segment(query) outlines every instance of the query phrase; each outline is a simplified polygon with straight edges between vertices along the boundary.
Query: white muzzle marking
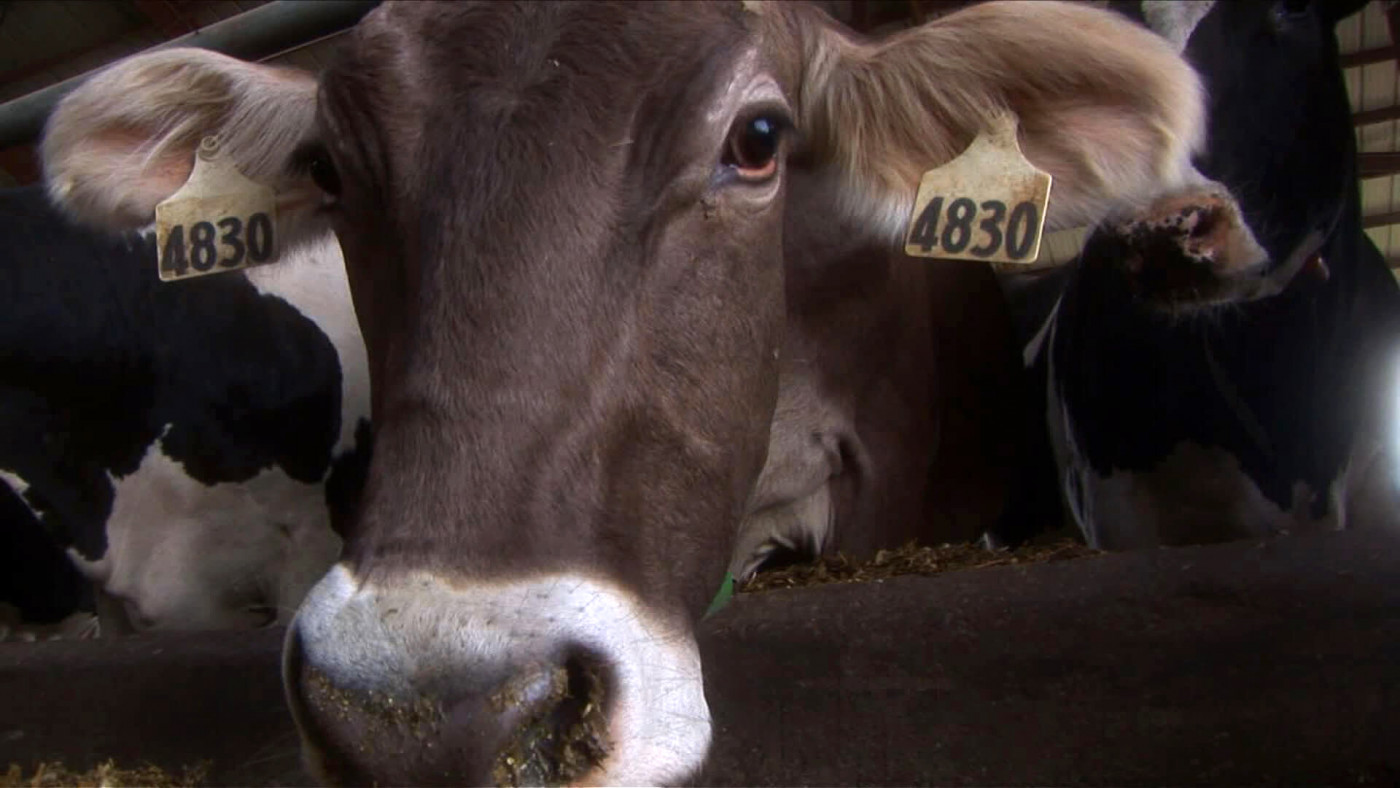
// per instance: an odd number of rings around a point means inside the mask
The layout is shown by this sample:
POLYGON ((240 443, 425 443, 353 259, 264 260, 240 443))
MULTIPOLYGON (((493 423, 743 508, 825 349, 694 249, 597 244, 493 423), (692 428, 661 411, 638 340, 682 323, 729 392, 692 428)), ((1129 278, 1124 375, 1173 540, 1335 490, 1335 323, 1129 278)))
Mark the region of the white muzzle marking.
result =
MULTIPOLYGON (((299 634, 304 660, 341 689, 412 697, 423 684, 449 674, 470 675, 473 668, 516 664, 518 655, 538 654, 552 644, 568 644, 587 649, 607 662, 611 671, 608 757, 599 770, 583 778, 587 783, 607 785, 670 784, 689 778, 702 765, 710 744, 711 722, 705 698, 698 647, 692 633, 651 615, 635 596, 608 582, 577 575, 556 574, 515 581, 453 584, 426 572, 406 575, 389 587, 358 583, 344 565, 336 564, 313 589, 298 613, 289 637, 299 634)), ((308 764, 319 763, 319 753, 306 752, 308 764)))

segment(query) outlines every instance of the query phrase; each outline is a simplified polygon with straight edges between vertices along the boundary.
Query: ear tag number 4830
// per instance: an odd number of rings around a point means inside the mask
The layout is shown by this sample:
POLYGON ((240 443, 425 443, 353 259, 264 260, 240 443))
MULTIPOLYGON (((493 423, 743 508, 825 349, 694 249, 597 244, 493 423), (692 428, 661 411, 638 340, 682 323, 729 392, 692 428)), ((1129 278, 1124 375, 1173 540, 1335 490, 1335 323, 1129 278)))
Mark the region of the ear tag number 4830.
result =
POLYGON ((965 151, 949 163, 922 175, 904 248, 907 255, 934 258, 973 260, 995 263, 1034 263, 1038 256, 1052 178, 1025 159, 1016 140, 1016 122, 1005 116, 994 130, 980 134, 965 151))
POLYGON ((276 207, 274 191, 245 177, 221 152, 217 137, 205 137, 200 144, 190 176, 182 187, 156 207, 157 250, 160 280, 173 281, 274 262, 277 258, 276 207))

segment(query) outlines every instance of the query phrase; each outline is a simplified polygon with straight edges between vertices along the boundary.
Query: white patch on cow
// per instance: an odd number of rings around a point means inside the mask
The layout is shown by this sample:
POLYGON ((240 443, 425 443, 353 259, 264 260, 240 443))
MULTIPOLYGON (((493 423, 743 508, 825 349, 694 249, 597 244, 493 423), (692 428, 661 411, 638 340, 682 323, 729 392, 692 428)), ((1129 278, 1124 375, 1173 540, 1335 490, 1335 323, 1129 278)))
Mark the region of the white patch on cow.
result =
POLYGON ((300 244, 285 252, 279 263, 247 269, 244 274, 260 293, 281 298, 317 325, 328 337, 338 354, 342 376, 342 408, 339 437, 333 457, 354 449, 355 429, 361 419, 370 417, 370 395, 367 356, 354 309, 343 258, 334 234, 326 233, 313 240, 300 244))
MULTIPOLYGON (((398 699, 418 698, 418 686, 443 676, 509 681, 533 654, 553 654, 561 644, 586 648, 610 664, 612 681, 608 689, 615 701, 609 720, 610 751, 599 773, 587 775, 580 783, 598 785, 671 785, 690 776, 704 761, 711 735, 710 716, 703 689, 700 655, 692 633, 654 616, 643 601, 605 580, 562 574, 496 583, 451 582, 427 573, 414 573, 387 587, 371 582, 359 583, 343 565, 337 565, 312 589, 289 632, 289 638, 299 636, 305 665, 318 671, 342 690, 383 693, 398 699)), ((301 731, 314 725, 298 702, 291 704, 301 731)), ((307 766, 314 771, 321 757, 303 740, 307 766)), ((295 677, 284 676, 288 687, 298 686, 295 677)))
POLYGON ((1032 338, 1025 346, 1022 353, 1023 366, 1027 368, 1031 367, 1045 345, 1046 340, 1055 324, 1060 306, 1063 299, 1063 293, 1056 300, 1045 321, 1032 338))
POLYGON ((28 489, 29 485, 24 479, 17 474, 11 471, 0 469, 0 480, 2 480, 18 495, 23 496, 24 492, 28 489))
POLYGON ((17 474, 11 471, 0 469, 0 480, 6 483, 36 518, 40 516, 24 495, 30 486, 28 482, 17 474))
POLYGON ((1382 411, 1359 427, 1348 466, 1347 481, 1348 518, 1347 527, 1376 525, 1400 533, 1400 448, 1400 353, 1393 352, 1387 363, 1391 373, 1382 380, 1388 387, 1380 399, 1382 411))
MULTIPOLYGON (((1295 484, 1289 509, 1283 509, 1267 498, 1240 466, 1237 457, 1220 449, 1183 441, 1151 471, 1116 471, 1105 478, 1094 471, 1077 444, 1075 424, 1058 389, 1053 353, 1048 354, 1047 424, 1061 483, 1062 503, 1090 546, 1101 549, 1122 550, 1162 545, 1215 541, 1279 533, 1340 529, 1346 524, 1348 473, 1341 473, 1328 490, 1321 492, 1330 498, 1323 518, 1313 518, 1309 511, 1317 493, 1300 482, 1295 484)), ((1056 330, 1052 326, 1049 341, 1052 348, 1056 330)))
MULTIPOLYGON (((1221 449, 1183 441, 1150 471, 1116 471, 1105 478, 1094 471, 1075 442, 1075 425, 1060 396, 1052 353, 1048 355, 1047 424, 1061 482, 1062 504, 1092 547, 1115 550, 1359 527, 1387 527, 1400 532, 1400 462, 1400 373, 1397 377, 1393 412, 1383 418, 1394 427, 1388 443, 1369 422, 1358 428, 1349 460, 1326 489, 1317 491, 1300 481, 1294 483, 1288 507, 1280 507, 1244 472, 1236 456, 1221 449), (1324 515, 1314 518, 1311 510, 1319 495, 1327 497, 1324 515)), ((1247 429, 1259 435, 1260 428, 1250 415, 1247 429)), ((1230 390, 1220 392, 1229 402, 1236 397, 1230 390)), ((1242 403, 1230 402, 1240 418, 1242 403)), ((1054 327, 1048 340, 1053 348, 1054 327)))
POLYGON ((1237 458, 1224 450, 1183 441, 1150 472, 1116 471, 1106 478, 1093 475, 1088 489, 1082 494, 1089 499, 1093 519, 1079 524, 1091 546, 1115 550, 1195 543, 1280 534, 1342 529, 1346 521, 1345 472, 1329 489, 1320 492, 1329 498, 1324 516, 1314 518, 1310 511, 1317 493, 1301 482, 1295 483, 1289 508, 1281 508, 1265 496, 1241 467, 1237 458))
POLYGON ((1400 466, 1396 461, 1396 450, 1385 440, 1373 438, 1364 428, 1358 435, 1350 457, 1346 475, 1346 527, 1381 527, 1400 533, 1400 481, 1397 476, 1400 466))
POLYGON ((298 482, 275 466, 243 482, 206 485, 190 477, 183 467, 164 452, 161 440, 151 444, 135 472, 122 477, 110 476, 114 490, 113 508, 106 524, 108 549, 100 559, 90 561, 70 547, 69 554, 83 574, 101 584, 107 593, 124 601, 135 628, 243 628, 268 624, 268 609, 275 610, 275 621, 285 624, 309 589, 338 556, 341 542, 330 528, 323 484, 298 482))
POLYGON ((1215 0, 1143 0, 1141 8, 1148 28, 1164 38, 1173 45, 1177 52, 1182 53, 1200 21, 1206 16, 1215 4, 1215 0))
MULTIPOLYGON (((335 235, 328 231, 284 248, 277 263, 247 268, 229 275, 244 275, 260 294, 280 298, 318 326, 336 349, 341 369, 342 389, 340 431, 332 456, 337 457, 354 449, 355 430, 360 420, 370 418, 370 395, 367 354, 354 308, 342 253, 335 235)), ((140 228, 136 235, 153 239, 156 231, 154 223, 140 228)))
POLYGON ((1057 319, 1058 303, 1047 323, 1049 334, 1045 341, 1046 353, 1046 423, 1055 464, 1060 476, 1061 501, 1069 516, 1080 528, 1087 540, 1091 539, 1086 524, 1092 522, 1092 512, 1087 509, 1087 503, 1080 493, 1085 489, 1088 466, 1076 443, 1074 422, 1061 398, 1056 371, 1054 350, 1058 326, 1057 319))

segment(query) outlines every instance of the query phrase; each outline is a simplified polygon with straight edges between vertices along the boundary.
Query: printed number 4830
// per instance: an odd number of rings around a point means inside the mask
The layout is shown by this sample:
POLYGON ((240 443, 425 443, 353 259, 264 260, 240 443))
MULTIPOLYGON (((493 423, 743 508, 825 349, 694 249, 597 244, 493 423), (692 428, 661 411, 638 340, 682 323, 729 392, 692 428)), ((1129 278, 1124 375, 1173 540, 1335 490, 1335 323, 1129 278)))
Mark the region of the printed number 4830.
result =
POLYGON ((1031 202, 1019 202, 1011 211, 1007 222, 1007 205, 998 199, 981 202, 980 211, 986 214, 977 225, 988 237, 987 243, 967 248, 973 239, 973 223, 979 213, 979 206, 969 198, 958 198, 948 204, 945 223, 944 196, 932 199, 920 214, 910 235, 910 241, 927 253, 937 246, 951 254, 967 253, 979 257, 992 257, 1005 245, 1006 255, 1012 259, 1022 259, 1031 251, 1039 218, 1037 206, 1031 202))
POLYGON ((188 228, 188 238, 185 225, 175 225, 170 229, 162 256, 161 269, 183 276, 190 267, 199 272, 206 272, 218 265, 225 268, 235 268, 250 263, 267 262, 274 248, 273 226, 268 214, 260 212, 249 216, 246 224, 237 216, 224 217, 214 222, 204 221, 196 222, 188 228), (220 247, 226 252, 221 258, 220 247))

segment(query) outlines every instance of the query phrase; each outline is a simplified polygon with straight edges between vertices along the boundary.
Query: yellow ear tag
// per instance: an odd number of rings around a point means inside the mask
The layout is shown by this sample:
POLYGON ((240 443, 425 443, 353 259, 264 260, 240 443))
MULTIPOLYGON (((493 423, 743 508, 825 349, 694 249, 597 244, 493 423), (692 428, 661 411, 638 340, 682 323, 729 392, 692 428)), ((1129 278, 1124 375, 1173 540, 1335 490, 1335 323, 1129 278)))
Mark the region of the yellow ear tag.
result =
POLYGON ((159 279, 168 282, 275 262, 278 256, 275 195, 273 189, 248 179, 221 152, 218 137, 204 137, 198 149, 193 168, 185 184, 176 192, 155 207, 159 279))
POLYGON ((991 263, 1034 263, 1038 258, 1052 178, 1025 159, 1016 140, 1016 120, 1005 115, 993 130, 981 133, 962 154, 947 164, 923 173, 905 243, 905 253, 912 256, 983 261, 991 263))

